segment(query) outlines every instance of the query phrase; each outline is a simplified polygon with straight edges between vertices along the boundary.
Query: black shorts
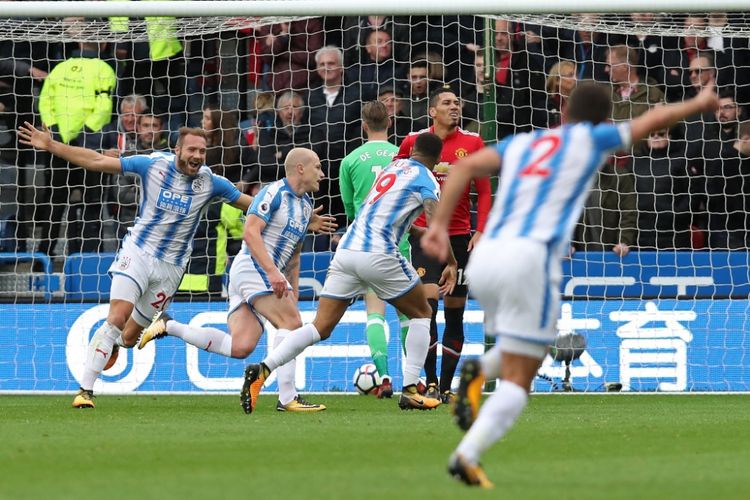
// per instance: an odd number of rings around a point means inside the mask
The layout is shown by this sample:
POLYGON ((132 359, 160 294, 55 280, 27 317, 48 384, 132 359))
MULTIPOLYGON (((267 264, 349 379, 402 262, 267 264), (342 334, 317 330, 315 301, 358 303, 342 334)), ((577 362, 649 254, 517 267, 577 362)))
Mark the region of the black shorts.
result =
MULTIPOLYGON (((438 284, 445 265, 434 259, 425 255, 422 250, 418 239, 410 235, 409 239, 412 249, 411 262, 424 284, 438 284)), ((450 296, 457 297, 466 297, 468 293, 465 271, 469 256, 468 247, 471 238, 470 234, 450 236, 450 240, 453 252, 457 261, 457 282, 453 292, 450 296)))

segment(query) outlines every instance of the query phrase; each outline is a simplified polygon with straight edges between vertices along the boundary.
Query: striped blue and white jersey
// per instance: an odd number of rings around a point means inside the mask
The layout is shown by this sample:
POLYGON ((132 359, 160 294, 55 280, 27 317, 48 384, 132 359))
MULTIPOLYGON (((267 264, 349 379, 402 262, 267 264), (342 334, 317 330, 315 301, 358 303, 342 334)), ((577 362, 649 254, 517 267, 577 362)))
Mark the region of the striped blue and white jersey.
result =
POLYGON ((175 155, 171 153, 157 152, 148 155, 138 155, 120 158, 122 173, 139 177, 141 184, 139 210, 133 227, 129 228, 126 239, 141 248, 147 253, 166 262, 185 267, 191 254, 194 235, 205 208, 213 201, 218 199, 232 204, 240 197, 240 193, 232 183, 223 177, 213 174, 207 166, 203 165, 196 176, 189 176, 178 170, 175 164, 175 155))
MULTIPOLYGON (((257 195, 246 215, 254 215, 262 219, 266 224, 261 234, 265 247, 277 268, 283 272, 294 253, 295 249, 305 236, 313 211, 313 203, 309 195, 305 194, 300 196, 293 191, 286 178, 265 186, 257 195)), ((239 258, 243 256, 251 258, 256 269, 263 274, 263 270, 251 255, 244 240, 239 258)))
POLYGON ((424 201, 428 199, 439 200, 439 185, 433 175, 425 166, 413 159, 399 159, 394 161, 381 171, 353 221, 339 244, 339 248, 357 251, 379 253, 398 253, 398 244, 402 237, 422 211, 424 201))
POLYGON ((501 157, 501 170, 500 183, 486 228, 484 238, 530 238, 541 242, 559 251, 567 249, 574 227, 578 220, 598 169, 612 151, 629 148, 631 140, 630 123, 614 124, 601 124, 594 126, 588 123, 564 125, 558 128, 521 134, 502 141, 495 146, 501 157))

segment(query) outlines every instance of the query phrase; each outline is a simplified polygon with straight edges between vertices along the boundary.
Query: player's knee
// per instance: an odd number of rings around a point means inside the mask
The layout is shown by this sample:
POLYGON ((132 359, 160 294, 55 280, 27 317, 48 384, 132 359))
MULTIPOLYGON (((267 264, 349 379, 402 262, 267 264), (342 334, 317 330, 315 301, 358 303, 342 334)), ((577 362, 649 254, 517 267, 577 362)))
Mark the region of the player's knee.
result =
POLYGON ((319 321, 317 317, 313 324, 317 331, 321 339, 321 340, 326 340, 331 334, 335 325, 328 322, 319 321))
POLYGON ((121 330, 124 330, 129 316, 123 312, 110 310, 107 317, 107 322, 111 325, 121 330))
POLYGON ((419 319, 426 318, 428 319, 432 317, 433 313, 433 309, 429 303, 425 301, 424 303, 419 305, 416 307, 411 319, 419 319))
POLYGON ((242 341, 237 342, 234 338, 232 342, 231 357, 234 358, 241 359, 245 359, 253 353, 257 344, 257 340, 250 339, 242 341))

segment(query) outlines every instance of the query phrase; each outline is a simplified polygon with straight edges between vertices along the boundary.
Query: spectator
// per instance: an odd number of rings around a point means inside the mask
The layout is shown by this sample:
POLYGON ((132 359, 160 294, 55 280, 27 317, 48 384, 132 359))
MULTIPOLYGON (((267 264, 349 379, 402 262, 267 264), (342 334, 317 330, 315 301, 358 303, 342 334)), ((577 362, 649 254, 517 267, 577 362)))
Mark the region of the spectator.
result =
POLYGON ((690 179, 683 151, 678 142, 670 140, 670 130, 666 129, 651 134, 646 141, 647 146, 646 154, 633 157, 633 171, 635 178, 635 190, 637 194, 637 224, 638 230, 637 247, 642 250, 668 250, 672 249, 683 250, 691 248, 691 227, 692 217, 691 206, 690 179))
MULTIPOLYGON (((598 81, 606 82, 608 78, 606 72, 606 61, 609 44, 606 34, 588 29, 579 29, 572 33, 572 40, 562 42, 560 47, 559 58, 575 62, 577 71, 576 77, 579 81, 592 79, 598 81)), ((600 16, 595 14, 581 14, 576 17, 582 24, 594 25, 598 23, 600 16)))
POLYGON ((258 157, 259 172, 248 180, 253 181, 258 180, 263 183, 276 181, 284 176, 283 164, 286 156, 290 150, 296 147, 310 147, 310 127, 304 123, 305 111, 304 99, 297 92, 287 91, 279 96, 276 103, 276 118, 275 127, 262 129, 259 136, 258 157))
POLYGON ((653 81, 643 81, 637 71, 638 57, 637 50, 625 45, 612 46, 608 51, 607 60, 610 80, 613 86, 612 99, 613 103, 612 114, 612 119, 616 121, 623 121, 632 119, 641 115, 654 105, 663 102, 664 98, 663 94, 653 81))
POLYGON ((412 62, 408 70, 408 89, 405 94, 409 97, 403 103, 403 113, 411 119, 413 123, 413 130, 420 130, 429 127, 429 97, 437 82, 431 82, 429 71, 429 62, 425 59, 419 59, 412 62))
POLYGON ((639 58, 638 70, 644 81, 651 79, 663 88, 665 81, 665 51, 674 51, 678 45, 678 38, 676 37, 653 33, 654 27, 660 27, 661 18, 653 13, 631 13, 629 17, 631 21, 641 28, 634 30, 633 34, 626 37, 626 44, 638 50, 639 58))
POLYGON ((412 131, 422 129, 414 129, 411 117, 404 115, 403 110, 403 94, 397 89, 393 87, 382 87, 379 94, 378 100, 384 104, 388 112, 390 120, 390 124, 387 130, 388 142, 394 144, 398 144, 412 131))
POLYGON ((750 102, 750 76, 747 69, 750 64, 750 52, 748 39, 743 37, 727 37, 728 15, 724 12, 714 12, 708 14, 708 31, 713 34, 706 39, 707 50, 714 51, 717 73, 717 83, 718 87, 735 86, 738 101, 742 103, 750 102))
POLYGON ((323 84, 311 90, 308 101, 311 138, 313 148, 324 163, 329 163, 326 169, 329 176, 333 176, 331 165, 337 165, 359 142, 361 134, 359 126, 360 100, 357 85, 345 85, 342 61, 343 54, 340 48, 328 46, 319 50, 315 56, 317 72, 323 84))
MULTIPOLYGON (((44 83, 39 99, 39 110, 43 124, 50 127, 54 138, 71 145, 91 147, 92 133, 99 132, 112 118, 112 97, 116 84, 115 72, 109 64, 97 57, 107 44, 80 42, 78 51, 69 59, 57 65, 50 73, 44 83)), ((41 240, 38 251, 51 255, 55 247, 66 207, 68 221, 67 228, 68 252, 99 251, 102 240, 101 229, 102 212, 102 174, 76 168, 70 168, 69 164, 57 157, 52 157, 48 180, 49 192, 38 206, 38 216, 41 222, 41 240)))
POLYGON ((495 55, 496 63, 494 79, 497 103, 497 135, 499 139, 515 133, 527 131, 534 127, 543 127, 545 123, 546 98, 544 92, 545 83, 544 78, 543 62, 540 56, 516 47, 510 32, 509 20, 495 20, 495 55))
POLYGON ((474 85, 469 88, 465 88, 461 96, 463 128, 468 131, 480 133, 484 115, 483 110, 484 103, 485 75, 484 53, 483 48, 476 46, 474 56, 474 85))
POLYGON ((243 165, 249 162, 246 140, 240 131, 235 112, 224 110, 214 103, 204 106, 201 126, 207 133, 207 141, 206 164, 211 168, 213 173, 224 176, 234 184, 242 179, 243 165))
POLYGON ((354 82, 359 82, 361 99, 364 102, 376 99, 379 87, 386 85, 393 85, 395 79, 402 78, 402 70, 392 57, 392 43, 391 36, 385 31, 372 31, 368 36, 365 48, 366 53, 360 65, 351 67, 346 73, 347 81, 354 82))
POLYGON ((546 126, 550 128, 561 125, 561 117, 563 116, 568 97, 569 97, 577 82, 576 77, 576 64, 571 61, 563 60, 553 65, 549 72, 546 83, 545 89, 548 95, 547 102, 547 112, 548 116, 546 126))
MULTIPOLYGON (((110 209, 116 221, 117 227, 116 233, 119 240, 125 237, 129 228, 133 225, 137 214, 139 199, 139 188, 138 178, 133 176, 117 175, 115 179, 115 184, 110 190, 110 195, 113 202, 110 205, 110 209)), ((163 128, 163 120, 161 116, 150 114, 143 114, 138 117, 136 128, 137 132, 136 140, 131 149, 122 152, 116 151, 115 155, 129 156, 135 154, 148 154, 158 151, 170 151, 167 136, 163 128)))
POLYGON ((733 88, 727 87, 719 91, 720 106, 715 114, 708 113, 696 115, 687 118, 684 125, 685 146, 689 172, 693 177, 693 190, 696 195, 694 208, 697 214, 696 224, 703 229, 707 229, 706 208, 706 165, 711 161, 719 160, 722 156, 722 151, 731 149, 738 136, 739 122, 742 118, 742 109, 735 100, 733 88))
POLYGON ((719 158, 706 161, 706 183, 709 241, 709 246, 713 249, 748 249, 748 219, 750 212, 750 122, 746 121, 739 125, 738 136, 734 141, 723 143, 719 158))
POLYGON ((618 165, 614 162, 607 162, 600 169, 586 204, 581 221, 577 227, 573 241, 576 249, 588 251, 611 251, 621 257, 625 257, 636 242, 637 232, 636 208, 637 204, 634 183, 634 175, 629 165, 618 165))
POLYGON ((263 39, 263 51, 266 56, 267 78, 266 88, 278 93, 293 90, 299 92, 306 92, 310 87, 314 63, 314 53, 323 46, 323 23, 321 18, 312 18, 296 21, 279 23, 260 29, 260 35, 263 39))
POLYGON ((101 138, 98 145, 104 155, 116 157, 122 153, 128 151, 132 152, 136 150, 137 134, 137 124, 141 115, 149 110, 145 97, 137 94, 133 94, 127 96, 120 101, 119 112, 116 122, 110 123, 103 128, 101 132, 101 138))
POLYGON ((342 44, 344 51, 344 61, 347 67, 355 66, 368 59, 364 49, 370 34, 374 31, 387 32, 393 42, 393 57, 398 62, 404 62, 408 60, 411 47, 409 40, 409 24, 401 22, 396 23, 392 16, 362 16, 360 17, 346 17, 343 22, 343 37, 342 44))
POLYGON ((169 144, 166 132, 164 129, 164 121, 162 115, 147 114, 139 116, 137 127, 137 131, 136 154, 147 154, 156 151, 169 151, 169 144))
MULTIPOLYGON (((31 58, 25 56, 20 46, 26 44, 14 44, 7 40, 6 43, 0 42, 0 128, 15 130, 25 121, 33 122, 34 95, 36 94, 35 86, 47 77, 47 72, 31 64, 31 58)), ((25 251, 27 242, 33 233, 34 204, 32 183, 25 173, 26 166, 34 163, 34 152, 20 145, 17 149, 9 144, 12 139, 10 134, 4 134, 6 138, 0 140, 0 153, 3 157, 0 161, 6 160, 17 167, 13 184, 15 184, 16 218, 17 224, 14 236, 17 251, 25 251)))
POLYGON ((684 28, 690 30, 691 34, 680 37, 677 49, 664 51, 665 79, 664 83, 667 100, 671 102, 687 99, 695 95, 700 87, 695 83, 701 80, 705 82, 710 78, 721 86, 734 84, 734 72, 731 68, 733 55, 731 49, 720 52, 712 50, 708 47, 708 38, 701 33, 707 33, 707 21, 705 17, 691 14, 685 17, 683 23, 684 28), (722 75, 718 77, 716 67, 722 68, 722 75), (703 74, 704 68, 711 74, 703 74))

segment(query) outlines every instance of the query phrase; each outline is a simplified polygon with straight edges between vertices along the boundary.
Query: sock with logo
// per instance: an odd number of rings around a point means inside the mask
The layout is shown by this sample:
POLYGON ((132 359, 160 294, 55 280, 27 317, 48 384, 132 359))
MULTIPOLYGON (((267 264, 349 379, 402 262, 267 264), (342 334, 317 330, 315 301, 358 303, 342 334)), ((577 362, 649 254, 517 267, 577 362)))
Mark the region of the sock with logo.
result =
POLYGON ((216 328, 208 327, 195 327, 183 324, 171 319, 166 322, 167 334, 179 338, 192 345, 200 349, 225 356, 230 357, 231 355, 232 340, 231 335, 216 328))
POLYGON ((121 330, 105 321, 95 332, 87 348, 87 352, 84 371, 80 386, 86 390, 92 390, 95 382, 103 370, 112 352, 114 343, 121 334, 121 330))

